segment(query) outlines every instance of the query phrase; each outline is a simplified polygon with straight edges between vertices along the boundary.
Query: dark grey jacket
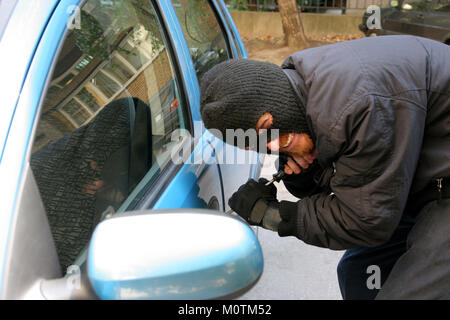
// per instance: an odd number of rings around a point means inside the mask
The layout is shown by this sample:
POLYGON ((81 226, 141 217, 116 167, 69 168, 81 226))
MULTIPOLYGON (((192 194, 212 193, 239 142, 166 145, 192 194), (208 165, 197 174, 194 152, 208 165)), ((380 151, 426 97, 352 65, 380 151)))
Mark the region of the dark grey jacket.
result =
MULTIPOLYGON (((297 52, 287 58, 282 66, 296 89, 300 92, 306 106, 308 120, 315 135, 314 139, 319 163, 325 170, 322 176, 322 191, 304 198, 294 205, 282 201, 282 210, 298 210, 297 237, 307 243, 333 249, 342 249, 364 246, 375 246, 388 241, 403 214, 409 193, 419 191, 436 178, 450 177, 450 46, 423 38, 408 36, 385 36, 344 42, 297 52)), ((285 185, 292 191, 295 187, 286 180, 285 185)))

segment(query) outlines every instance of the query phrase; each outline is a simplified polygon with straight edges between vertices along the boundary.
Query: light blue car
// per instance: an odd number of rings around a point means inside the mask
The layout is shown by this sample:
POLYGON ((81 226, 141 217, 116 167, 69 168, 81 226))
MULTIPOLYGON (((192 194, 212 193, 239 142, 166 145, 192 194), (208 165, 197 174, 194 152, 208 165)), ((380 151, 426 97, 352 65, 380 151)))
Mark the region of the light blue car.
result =
POLYGON ((209 299, 238 296, 258 281, 263 269, 263 259, 260 245, 253 230, 235 214, 228 214, 228 199, 235 190, 249 179, 258 177, 263 159, 259 154, 225 145, 204 128, 199 111, 199 79, 204 72, 222 60, 247 58, 243 44, 223 0, 35 0, 31 1, 1 0, 0 5, 0 82, 2 104, 0 111, 0 299, 209 299))

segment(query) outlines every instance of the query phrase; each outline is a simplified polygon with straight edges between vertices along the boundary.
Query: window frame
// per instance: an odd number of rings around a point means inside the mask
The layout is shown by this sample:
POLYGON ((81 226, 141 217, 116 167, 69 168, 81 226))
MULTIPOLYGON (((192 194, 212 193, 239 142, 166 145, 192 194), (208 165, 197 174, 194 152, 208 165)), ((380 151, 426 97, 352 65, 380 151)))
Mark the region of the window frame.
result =
POLYGON ((234 59, 238 59, 242 58, 242 55, 239 49, 239 47, 237 41, 234 34, 229 25, 229 22, 225 12, 223 11, 225 10, 222 6, 220 2, 216 0, 212 0, 210 4, 214 6, 216 10, 216 15, 220 16, 220 20, 218 17, 218 21, 219 19, 223 25, 223 28, 227 30, 225 32, 228 38, 228 42, 231 46, 232 43, 232 55, 234 59), (226 23, 223 22, 226 21, 226 23))
POLYGON ((233 40, 233 43, 236 48, 237 54, 236 58, 245 59, 249 57, 247 53, 243 42, 240 36, 239 32, 227 7, 223 0, 213 0, 221 15, 223 15, 223 20, 226 21, 226 26, 233 40))
POLYGON ((238 58, 236 50, 233 50, 233 49, 230 44, 231 44, 227 27, 224 24, 222 18, 215 3, 215 1, 211 0, 207 0, 208 4, 213 12, 213 13, 220 28, 224 37, 224 39, 226 43, 227 49, 230 59, 237 58, 238 58))

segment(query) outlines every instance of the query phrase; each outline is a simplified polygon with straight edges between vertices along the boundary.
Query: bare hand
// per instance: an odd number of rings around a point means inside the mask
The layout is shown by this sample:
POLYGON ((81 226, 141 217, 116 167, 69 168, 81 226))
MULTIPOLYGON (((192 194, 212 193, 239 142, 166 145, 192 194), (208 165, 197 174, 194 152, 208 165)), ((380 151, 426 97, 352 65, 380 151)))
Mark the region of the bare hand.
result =
POLYGON ((302 168, 305 169, 309 167, 317 156, 317 154, 316 150, 314 150, 310 153, 302 156, 294 155, 290 155, 288 158, 287 162, 284 167, 284 172, 287 174, 294 174, 292 173, 298 174, 301 172, 302 168))

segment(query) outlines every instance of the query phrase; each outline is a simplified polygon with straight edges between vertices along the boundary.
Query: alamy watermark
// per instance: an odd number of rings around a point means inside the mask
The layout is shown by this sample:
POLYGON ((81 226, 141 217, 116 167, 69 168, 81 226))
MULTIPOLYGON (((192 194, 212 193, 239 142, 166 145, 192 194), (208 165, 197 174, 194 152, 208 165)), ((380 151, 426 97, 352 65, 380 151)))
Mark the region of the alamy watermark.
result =
POLYGON ((79 266, 77 265, 71 265, 67 268, 66 277, 66 285, 67 289, 72 290, 79 290, 81 287, 81 271, 79 266))
POLYGON ((369 14, 368 19, 367 17, 366 25, 369 30, 381 29, 381 10, 379 6, 375 5, 371 5, 366 9, 366 13, 369 14))
POLYGON ((81 29, 81 14, 80 7, 75 5, 72 5, 68 7, 67 12, 70 16, 67 22, 67 28, 70 30, 77 29, 81 29))
POLYGON ((366 273, 371 275, 367 278, 366 285, 369 290, 377 289, 381 289, 381 270, 379 266, 377 265, 371 265, 367 267, 366 272, 366 273))
MULTIPOLYGON (((196 164, 205 163, 210 164, 214 163, 223 164, 256 164, 258 160, 251 151, 278 155, 278 150, 269 150, 268 143, 279 138, 279 129, 260 130, 258 133, 256 129, 251 128, 245 131, 242 129, 226 129, 224 138, 222 131, 215 129, 207 130, 212 134, 205 138, 205 136, 192 137, 191 133, 185 129, 177 129, 172 132, 171 137, 171 141, 175 143, 181 143, 181 148, 175 146, 171 151, 171 160, 176 164, 196 164), (197 141, 196 145, 191 142, 197 141), (212 153, 216 156, 211 157, 212 153)), ((194 121, 194 132, 198 135, 202 134, 205 130, 203 122, 199 121, 194 121)))

